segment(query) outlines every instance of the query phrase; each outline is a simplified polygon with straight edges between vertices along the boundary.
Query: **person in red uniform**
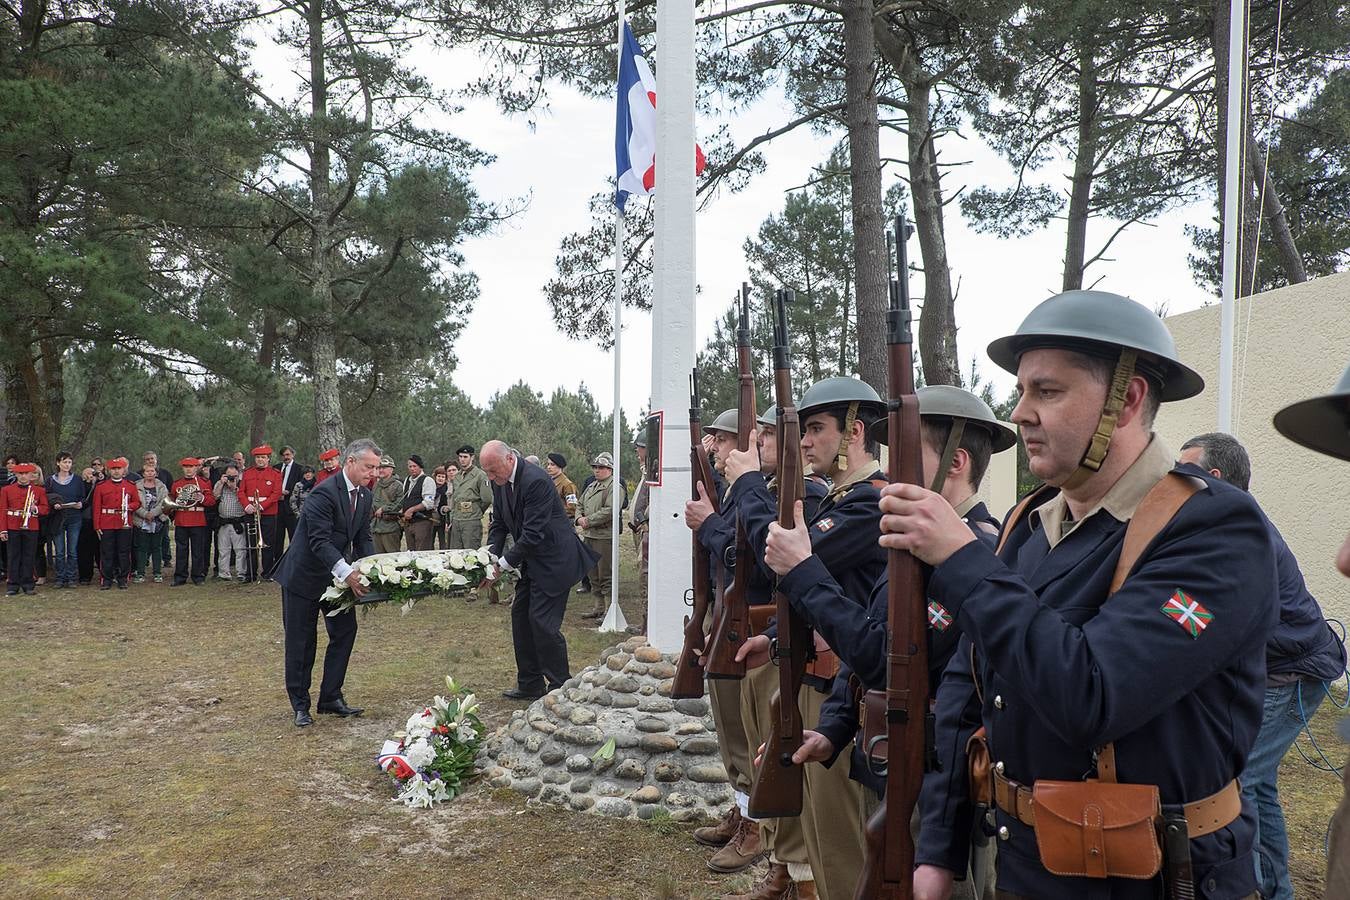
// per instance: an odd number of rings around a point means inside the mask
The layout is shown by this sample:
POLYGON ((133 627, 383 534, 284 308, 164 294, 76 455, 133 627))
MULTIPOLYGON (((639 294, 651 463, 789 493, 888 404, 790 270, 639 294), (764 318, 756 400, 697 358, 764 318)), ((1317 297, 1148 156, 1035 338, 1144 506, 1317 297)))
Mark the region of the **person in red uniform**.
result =
POLYGON ((216 500, 208 480, 198 475, 201 460, 193 456, 179 460, 184 476, 172 484, 170 492, 171 499, 178 503, 181 497, 193 505, 178 508, 174 515, 175 567, 172 586, 185 585, 189 577, 196 586, 204 583, 209 560, 207 549, 208 541, 207 508, 215 506, 216 500))
POLYGON ((128 463, 124 456, 107 461, 106 468, 108 477, 95 485, 91 500, 93 506, 92 521, 100 543, 101 590, 107 590, 115 586, 120 589, 126 589, 131 566, 133 523, 132 513, 140 507, 139 493, 135 485, 125 479, 128 463))
POLYGON ((34 570, 37 551, 41 543, 39 519, 50 511, 45 489, 37 483, 37 467, 30 463, 14 463, 9 468, 9 472, 17 477, 17 481, 0 489, 0 508, 3 512, 4 531, 0 533, 0 540, 5 540, 7 552, 7 596, 17 595, 20 590, 29 595, 35 593, 34 570))
POLYGON ((314 486, 318 485, 338 471, 338 459, 340 451, 335 448, 329 448, 321 453, 319 457, 321 468, 315 473, 314 486))
POLYGON ((251 449, 254 465, 243 474, 238 496, 246 516, 251 517, 259 510, 263 547, 260 563, 257 551, 250 547, 248 556, 249 564, 249 581, 270 580, 275 563, 276 529, 278 506, 282 491, 281 477, 279 472, 270 465, 270 459, 273 452, 270 445, 264 444, 251 449), (261 564, 261 571, 255 571, 254 567, 261 564))

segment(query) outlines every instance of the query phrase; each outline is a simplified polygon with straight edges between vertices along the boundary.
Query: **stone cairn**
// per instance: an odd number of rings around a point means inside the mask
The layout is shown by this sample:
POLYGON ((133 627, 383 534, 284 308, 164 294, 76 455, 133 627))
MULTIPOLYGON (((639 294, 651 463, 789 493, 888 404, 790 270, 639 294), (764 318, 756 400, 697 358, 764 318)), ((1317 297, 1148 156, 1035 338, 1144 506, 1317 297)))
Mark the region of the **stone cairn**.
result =
POLYGON ((618 818, 652 819, 663 814, 680 823, 721 818, 733 798, 719 754, 714 724, 706 698, 671 700, 669 696, 675 671, 674 658, 648 645, 642 636, 604 650, 599 664, 588 668, 524 710, 515 710, 510 721, 486 740, 477 764, 493 787, 508 787, 527 796, 530 805, 552 805, 618 818), (604 752, 609 739, 613 740, 613 754, 604 752))

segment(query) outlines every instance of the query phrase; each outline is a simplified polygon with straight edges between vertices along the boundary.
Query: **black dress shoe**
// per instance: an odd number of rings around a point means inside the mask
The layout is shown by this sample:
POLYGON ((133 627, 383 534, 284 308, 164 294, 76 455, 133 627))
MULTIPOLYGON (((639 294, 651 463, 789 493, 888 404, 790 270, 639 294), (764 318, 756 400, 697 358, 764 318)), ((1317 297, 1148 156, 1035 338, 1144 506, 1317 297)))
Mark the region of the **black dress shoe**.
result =
POLYGON ((543 697, 544 693, 529 692, 516 688, 503 691, 502 696, 509 699, 516 700, 527 700, 532 701, 543 697))
POLYGON ((294 717, 294 723, 296 727, 305 727, 313 725, 313 719, 307 709, 295 710, 294 717))
POLYGON ((112 589, 112 582, 105 582, 100 585, 100 590, 108 590, 112 589))
POLYGON ((331 714, 343 717, 359 716, 364 712, 364 708, 359 708, 348 706, 344 700, 339 700, 328 703, 321 703, 317 705, 317 711, 322 714, 331 714))

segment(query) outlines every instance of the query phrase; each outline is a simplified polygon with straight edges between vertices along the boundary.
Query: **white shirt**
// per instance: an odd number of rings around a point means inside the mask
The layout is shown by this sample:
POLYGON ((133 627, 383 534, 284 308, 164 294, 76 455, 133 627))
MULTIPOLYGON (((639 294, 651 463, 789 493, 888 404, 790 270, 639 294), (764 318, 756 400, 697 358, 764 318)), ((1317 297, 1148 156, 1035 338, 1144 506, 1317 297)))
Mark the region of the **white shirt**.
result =
POLYGON ((436 485, 433 477, 424 472, 421 476, 407 476, 404 483, 404 496, 408 496, 409 490, 418 477, 424 478, 421 488, 422 507, 427 510, 433 510, 435 506, 436 485))
MULTIPOLYGON (((345 580, 353 570, 353 566, 344 559, 339 559, 334 565, 331 571, 335 578, 339 580, 345 580)), ((352 491, 357 489, 357 485, 356 487, 347 476, 344 468, 342 471, 342 477, 345 484, 347 501, 349 504, 352 491)))

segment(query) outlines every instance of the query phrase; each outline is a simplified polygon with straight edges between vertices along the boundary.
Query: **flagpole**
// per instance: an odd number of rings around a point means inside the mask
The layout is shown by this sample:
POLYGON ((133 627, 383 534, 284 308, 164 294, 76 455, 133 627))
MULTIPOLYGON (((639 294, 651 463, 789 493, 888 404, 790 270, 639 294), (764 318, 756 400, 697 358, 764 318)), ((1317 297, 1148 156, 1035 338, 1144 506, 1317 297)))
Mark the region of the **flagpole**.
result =
MULTIPOLYGON (((624 219, 623 211, 616 203, 615 212, 615 248, 613 312, 613 348, 614 370, 612 425, 612 459, 614 466, 612 478, 611 569, 611 594, 609 606, 599 628, 600 632, 625 632, 628 625, 618 602, 619 574, 619 550, 622 533, 621 480, 621 412, 620 391, 621 369, 621 313, 623 290, 623 269, 624 219)), ((616 90, 621 81, 619 73, 621 68, 626 9, 624 0, 617 0, 616 49, 616 90)), ((625 98, 617 97, 620 103, 625 98)))
POLYGON ((1221 295, 1217 426, 1219 431, 1235 435, 1237 431, 1233 418, 1233 398, 1235 315, 1240 285, 1243 199, 1246 193, 1242 188, 1242 163, 1245 147, 1246 12, 1245 0, 1231 0, 1229 14, 1228 72, 1224 202, 1222 210, 1221 295))

